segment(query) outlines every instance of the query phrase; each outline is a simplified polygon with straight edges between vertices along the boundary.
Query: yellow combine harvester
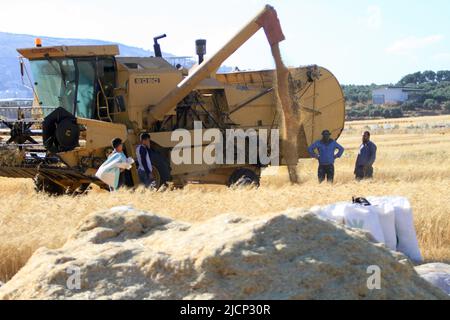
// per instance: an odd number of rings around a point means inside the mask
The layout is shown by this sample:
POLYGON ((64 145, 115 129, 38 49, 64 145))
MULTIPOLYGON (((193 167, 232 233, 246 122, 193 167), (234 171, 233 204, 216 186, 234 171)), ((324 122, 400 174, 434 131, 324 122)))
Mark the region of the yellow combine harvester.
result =
MULTIPOLYGON (((170 181, 179 186, 192 182, 198 183, 233 184, 244 176, 251 182, 258 183, 263 164, 212 165, 200 164, 173 164, 171 152, 177 143, 171 140, 172 133, 179 128, 194 131, 194 121, 201 122, 203 129, 216 128, 223 132, 227 129, 275 129, 283 126, 283 108, 280 108, 276 85, 277 70, 269 70, 218 74, 217 70, 223 62, 259 30, 263 27, 271 45, 278 45, 279 38, 274 40, 273 31, 281 30, 274 8, 267 6, 214 55, 203 61, 206 50, 205 41, 196 41, 199 63, 190 70, 174 67, 162 57, 158 41, 161 37, 155 38, 155 57, 121 57, 117 46, 65 46, 43 47, 39 42, 35 48, 17 49, 22 57, 29 60, 33 77, 35 98, 33 109, 18 109, 18 118, 3 121, 11 128, 8 141, 3 147, 20 149, 23 159, 20 165, 1 164, 0 176, 34 179, 38 190, 56 194, 82 192, 92 183, 105 187, 95 176, 96 171, 111 151, 110 144, 112 139, 118 137, 124 140, 126 153, 133 158, 140 133, 151 132, 153 168, 158 187, 170 181)), ((314 140, 319 138, 323 129, 329 129, 337 140, 344 126, 344 97, 338 81, 328 70, 316 65, 289 69, 289 92, 295 105, 299 108, 295 114, 298 130, 286 134, 297 139, 296 159, 308 156, 306 148, 314 140)), ((127 186, 138 185, 137 170, 133 168, 126 178, 127 186)), ((192 145, 192 153, 197 148, 204 148, 204 142, 192 145)), ((21 59, 22 76, 28 73, 21 59)), ((282 150, 280 163, 287 163, 282 150)))

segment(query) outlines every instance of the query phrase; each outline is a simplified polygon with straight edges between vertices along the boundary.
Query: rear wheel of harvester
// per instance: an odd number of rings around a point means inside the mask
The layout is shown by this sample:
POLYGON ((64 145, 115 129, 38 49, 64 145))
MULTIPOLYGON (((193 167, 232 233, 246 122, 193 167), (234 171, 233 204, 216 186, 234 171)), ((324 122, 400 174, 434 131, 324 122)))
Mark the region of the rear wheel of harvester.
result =
POLYGON ((249 169, 236 169, 230 177, 228 182, 228 186, 231 187, 253 186, 259 187, 260 185, 260 176, 256 173, 253 171, 249 169))
POLYGON ((37 174, 34 179, 35 189, 38 193, 45 193, 52 196, 58 196, 63 195, 67 192, 66 191, 63 187, 55 183, 39 174, 37 174))
POLYGON ((154 188, 159 189, 162 187, 167 186, 167 184, 170 180, 171 175, 170 174, 170 166, 168 160, 163 155, 156 151, 151 151, 152 172, 154 180, 154 188))

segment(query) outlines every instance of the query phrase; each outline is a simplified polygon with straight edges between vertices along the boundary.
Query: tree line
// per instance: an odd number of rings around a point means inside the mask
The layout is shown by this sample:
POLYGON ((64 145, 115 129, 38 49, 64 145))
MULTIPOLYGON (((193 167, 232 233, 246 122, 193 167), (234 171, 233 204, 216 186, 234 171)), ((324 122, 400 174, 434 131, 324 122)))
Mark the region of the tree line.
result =
POLYGON ((419 90, 409 94, 409 98, 406 102, 396 105, 374 105, 372 102, 372 90, 387 86, 391 86, 394 84, 384 85, 378 85, 374 84, 368 85, 342 85, 346 100, 347 117, 351 119, 368 118, 377 118, 381 117, 388 118, 393 118, 407 116, 415 116, 423 114, 439 114, 450 113, 450 71, 444 70, 436 72, 432 71, 417 72, 404 76, 395 86, 411 88, 419 90))

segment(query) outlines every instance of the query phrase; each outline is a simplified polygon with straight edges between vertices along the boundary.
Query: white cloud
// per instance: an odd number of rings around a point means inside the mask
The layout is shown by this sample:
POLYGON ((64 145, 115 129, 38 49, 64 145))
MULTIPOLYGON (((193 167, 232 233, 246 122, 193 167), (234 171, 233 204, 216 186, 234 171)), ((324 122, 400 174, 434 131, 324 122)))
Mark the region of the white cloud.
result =
POLYGON ((440 42, 444 39, 444 35, 431 35, 424 37, 419 37, 411 36, 397 41, 387 48, 386 47, 386 52, 391 54, 404 55, 411 55, 416 50, 425 48, 440 42))
POLYGON ((368 7, 367 11, 368 15, 366 19, 366 24, 369 29, 373 30, 377 30, 381 28, 383 20, 382 15, 382 11, 380 7, 375 5, 373 5, 368 7))

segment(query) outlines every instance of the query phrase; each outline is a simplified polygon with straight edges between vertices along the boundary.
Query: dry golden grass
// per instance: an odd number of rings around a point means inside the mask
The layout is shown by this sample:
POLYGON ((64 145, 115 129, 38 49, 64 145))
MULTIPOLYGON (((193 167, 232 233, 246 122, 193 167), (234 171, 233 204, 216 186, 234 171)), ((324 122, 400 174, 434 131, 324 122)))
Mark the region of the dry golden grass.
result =
MULTIPOLYGON (((140 190, 135 192, 123 191, 113 194, 95 190, 87 196, 76 198, 68 197, 52 198, 35 194, 31 181, 0 178, 0 282, 9 279, 27 260, 36 249, 42 246, 56 248, 62 245, 82 218, 91 212, 119 205, 131 205, 151 212, 194 223, 222 213, 236 213, 248 216, 276 213, 292 207, 308 208, 313 206, 348 200, 353 196, 364 196, 399 195, 408 197, 413 204, 416 226, 422 251, 427 260, 450 262, 450 165, 448 160, 450 156, 450 129, 406 129, 413 122, 424 122, 420 119, 397 120, 401 127, 390 132, 382 130, 372 137, 379 147, 379 155, 376 167, 376 177, 374 181, 359 183, 353 181, 353 167, 361 132, 368 122, 352 122, 340 141, 347 149, 345 156, 336 163, 336 185, 319 185, 316 180, 316 163, 312 160, 301 161, 299 168, 301 185, 289 186, 287 172, 284 168, 268 168, 264 175, 261 189, 230 190, 219 186, 189 186, 182 190, 160 193, 147 192, 140 190)), ((450 123, 450 117, 428 118, 427 122, 450 123)))

